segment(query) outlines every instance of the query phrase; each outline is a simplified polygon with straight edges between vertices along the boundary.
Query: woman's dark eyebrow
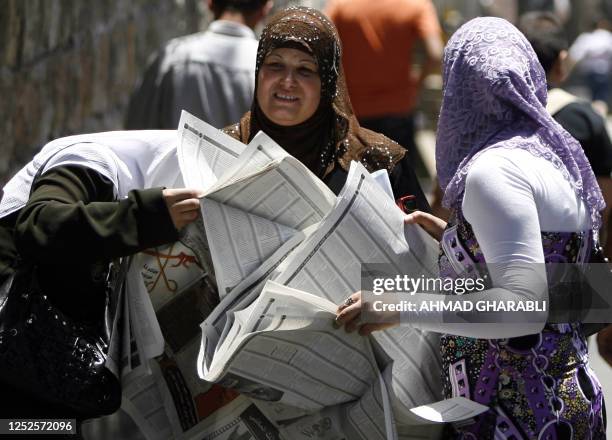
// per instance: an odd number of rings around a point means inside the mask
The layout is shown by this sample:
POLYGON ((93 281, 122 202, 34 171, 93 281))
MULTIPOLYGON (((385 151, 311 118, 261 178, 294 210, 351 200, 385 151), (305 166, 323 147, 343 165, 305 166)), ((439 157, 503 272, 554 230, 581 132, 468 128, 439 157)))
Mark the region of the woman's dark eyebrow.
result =
POLYGON ((299 62, 306 62, 312 64, 316 66, 318 66, 318 64, 315 60, 309 59, 300 59, 299 62))
POLYGON ((283 59, 281 55, 274 53, 270 53, 272 54, 268 54, 265 58, 266 59, 273 57, 274 57, 278 58, 283 59))

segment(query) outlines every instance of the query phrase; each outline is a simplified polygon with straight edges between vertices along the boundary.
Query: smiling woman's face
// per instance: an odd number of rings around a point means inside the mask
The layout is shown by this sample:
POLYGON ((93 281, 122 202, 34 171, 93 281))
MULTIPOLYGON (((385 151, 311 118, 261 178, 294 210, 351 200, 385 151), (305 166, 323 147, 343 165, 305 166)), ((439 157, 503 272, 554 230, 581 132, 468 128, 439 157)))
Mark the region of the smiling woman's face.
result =
POLYGON ((300 50, 291 48, 278 48, 271 51, 264 60, 258 74, 257 82, 257 98, 260 108, 271 121, 281 126, 291 126, 299 124, 310 118, 315 112, 319 106, 321 91, 321 83, 316 58, 300 50))

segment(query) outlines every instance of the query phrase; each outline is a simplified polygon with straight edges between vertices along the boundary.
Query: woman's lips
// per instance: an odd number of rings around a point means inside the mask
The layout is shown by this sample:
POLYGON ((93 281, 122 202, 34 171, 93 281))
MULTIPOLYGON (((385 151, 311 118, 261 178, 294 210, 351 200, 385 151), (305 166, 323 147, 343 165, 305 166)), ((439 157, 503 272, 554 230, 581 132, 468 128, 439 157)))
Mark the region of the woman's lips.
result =
POLYGON ((274 93, 274 98, 280 100, 280 101, 289 103, 296 102, 299 98, 293 95, 288 94, 274 93))

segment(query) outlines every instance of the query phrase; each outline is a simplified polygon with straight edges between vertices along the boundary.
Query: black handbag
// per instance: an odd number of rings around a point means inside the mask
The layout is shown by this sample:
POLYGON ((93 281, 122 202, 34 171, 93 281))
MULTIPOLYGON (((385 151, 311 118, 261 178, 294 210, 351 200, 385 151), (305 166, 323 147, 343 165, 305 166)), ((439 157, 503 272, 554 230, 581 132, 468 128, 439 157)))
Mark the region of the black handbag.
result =
MULTIPOLYGON (((0 376, 4 382, 54 408, 78 418, 89 418, 114 413, 121 405, 121 386, 118 378, 105 367, 108 351, 118 292, 122 285, 127 269, 127 258, 120 265, 112 263, 108 265, 104 287, 106 295, 104 323, 77 322, 52 304, 39 282, 35 265, 20 261, 15 264, 16 270, 0 287, 0 376)), ((39 169, 33 180, 37 181, 48 160, 39 169)))
POLYGON ((0 292, 0 374, 3 380, 54 408, 65 408, 66 412, 80 418, 89 418, 114 413, 121 405, 121 388, 118 378, 105 367, 109 342, 103 325, 76 322, 53 305, 38 283, 35 267, 27 264, 19 266, 14 276, 5 283, 0 292))

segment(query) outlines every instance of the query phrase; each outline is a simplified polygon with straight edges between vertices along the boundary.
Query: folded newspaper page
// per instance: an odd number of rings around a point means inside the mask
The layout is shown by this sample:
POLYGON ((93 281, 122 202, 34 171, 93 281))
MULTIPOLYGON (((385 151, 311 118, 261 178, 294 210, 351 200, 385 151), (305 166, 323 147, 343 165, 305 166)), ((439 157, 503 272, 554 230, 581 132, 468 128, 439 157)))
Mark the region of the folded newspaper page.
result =
POLYGON ((264 133, 258 133, 247 147, 183 111, 179 127, 179 143, 177 149, 181 171, 187 186, 201 188, 206 191, 201 204, 208 250, 216 256, 213 260, 215 278, 221 298, 225 295, 261 264, 295 233, 321 220, 335 203, 335 195, 304 166, 280 147, 264 133))
POLYGON ((210 415, 207 419, 185 435, 185 439, 218 440, 281 440, 281 436, 279 432, 279 428, 273 424, 261 411, 254 402, 243 396, 236 398, 210 415))
MULTIPOLYGON (((336 305, 327 300, 268 281, 255 302, 245 309, 237 312, 232 330, 227 334, 205 379, 237 390, 244 394, 257 399, 279 403, 304 410, 311 414, 339 405, 335 419, 336 431, 343 435, 353 432, 350 438, 380 439, 393 438, 391 418, 386 424, 384 405, 382 387, 384 387, 369 339, 354 333, 349 334, 333 328, 336 305)), ((285 422, 288 432, 295 428, 285 422)))
POLYGON ((289 405, 309 410, 319 410, 327 406, 357 399, 364 393, 379 371, 369 345, 369 340, 356 334, 343 334, 332 327, 336 305, 323 299, 269 281, 255 302, 246 309, 235 312, 235 323, 219 348, 218 353, 204 379, 214 383, 230 371, 259 383, 270 382, 270 389, 276 381, 287 379, 284 389, 270 392, 289 405), (270 364, 270 359, 277 360, 276 364, 270 364))
POLYGON ((225 296, 243 279, 257 268, 286 241, 300 231, 320 221, 331 209, 336 200, 334 194, 297 160, 288 155, 265 134, 259 133, 237 160, 233 168, 221 177, 212 189, 203 197, 201 205, 206 234, 211 253, 220 296, 225 296), (247 174, 235 174, 240 170, 247 174))
MULTIPOLYGON (((180 241, 166 246, 146 250, 135 257, 128 277, 129 307, 128 325, 132 330, 123 346, 129 348, 123 356, 124 372, 124 401, 121 408, 133 418, 146 438, 162 439, 179 438, 212 412, 206 409, 217 399, 211 396, 211 384, 199 380, 195 367, 201 336, 200 324, 216 306, 218 299, 213 268, 201 220, 183 233, 180 241)), ((198 181, 197 187, 210 187, 223 172, 246 147, 186 114, 178 137, 179 145, 194 153, 193 161, 198 160, 198 166, 182 167, 180 177, 175 175, 181 159, 177 149, 163 158, 146 181, 152 186, 174 186, 178 183, 198 181), (203 163, 208 163, 213 174, 201 172, 203 163), (210 153, 208 157, 198 159, 197 154, 210 153), (217 135, 223 135, 220 142, 217 135)))
POLYGON ((179 166, 186 187, 207 189, 213 186, 225 172, 234 165, 236 160, 246 147, 245 145, 200 120, 186 111, 182 111, 178 131, 178 144, 177 149, 179 166))

